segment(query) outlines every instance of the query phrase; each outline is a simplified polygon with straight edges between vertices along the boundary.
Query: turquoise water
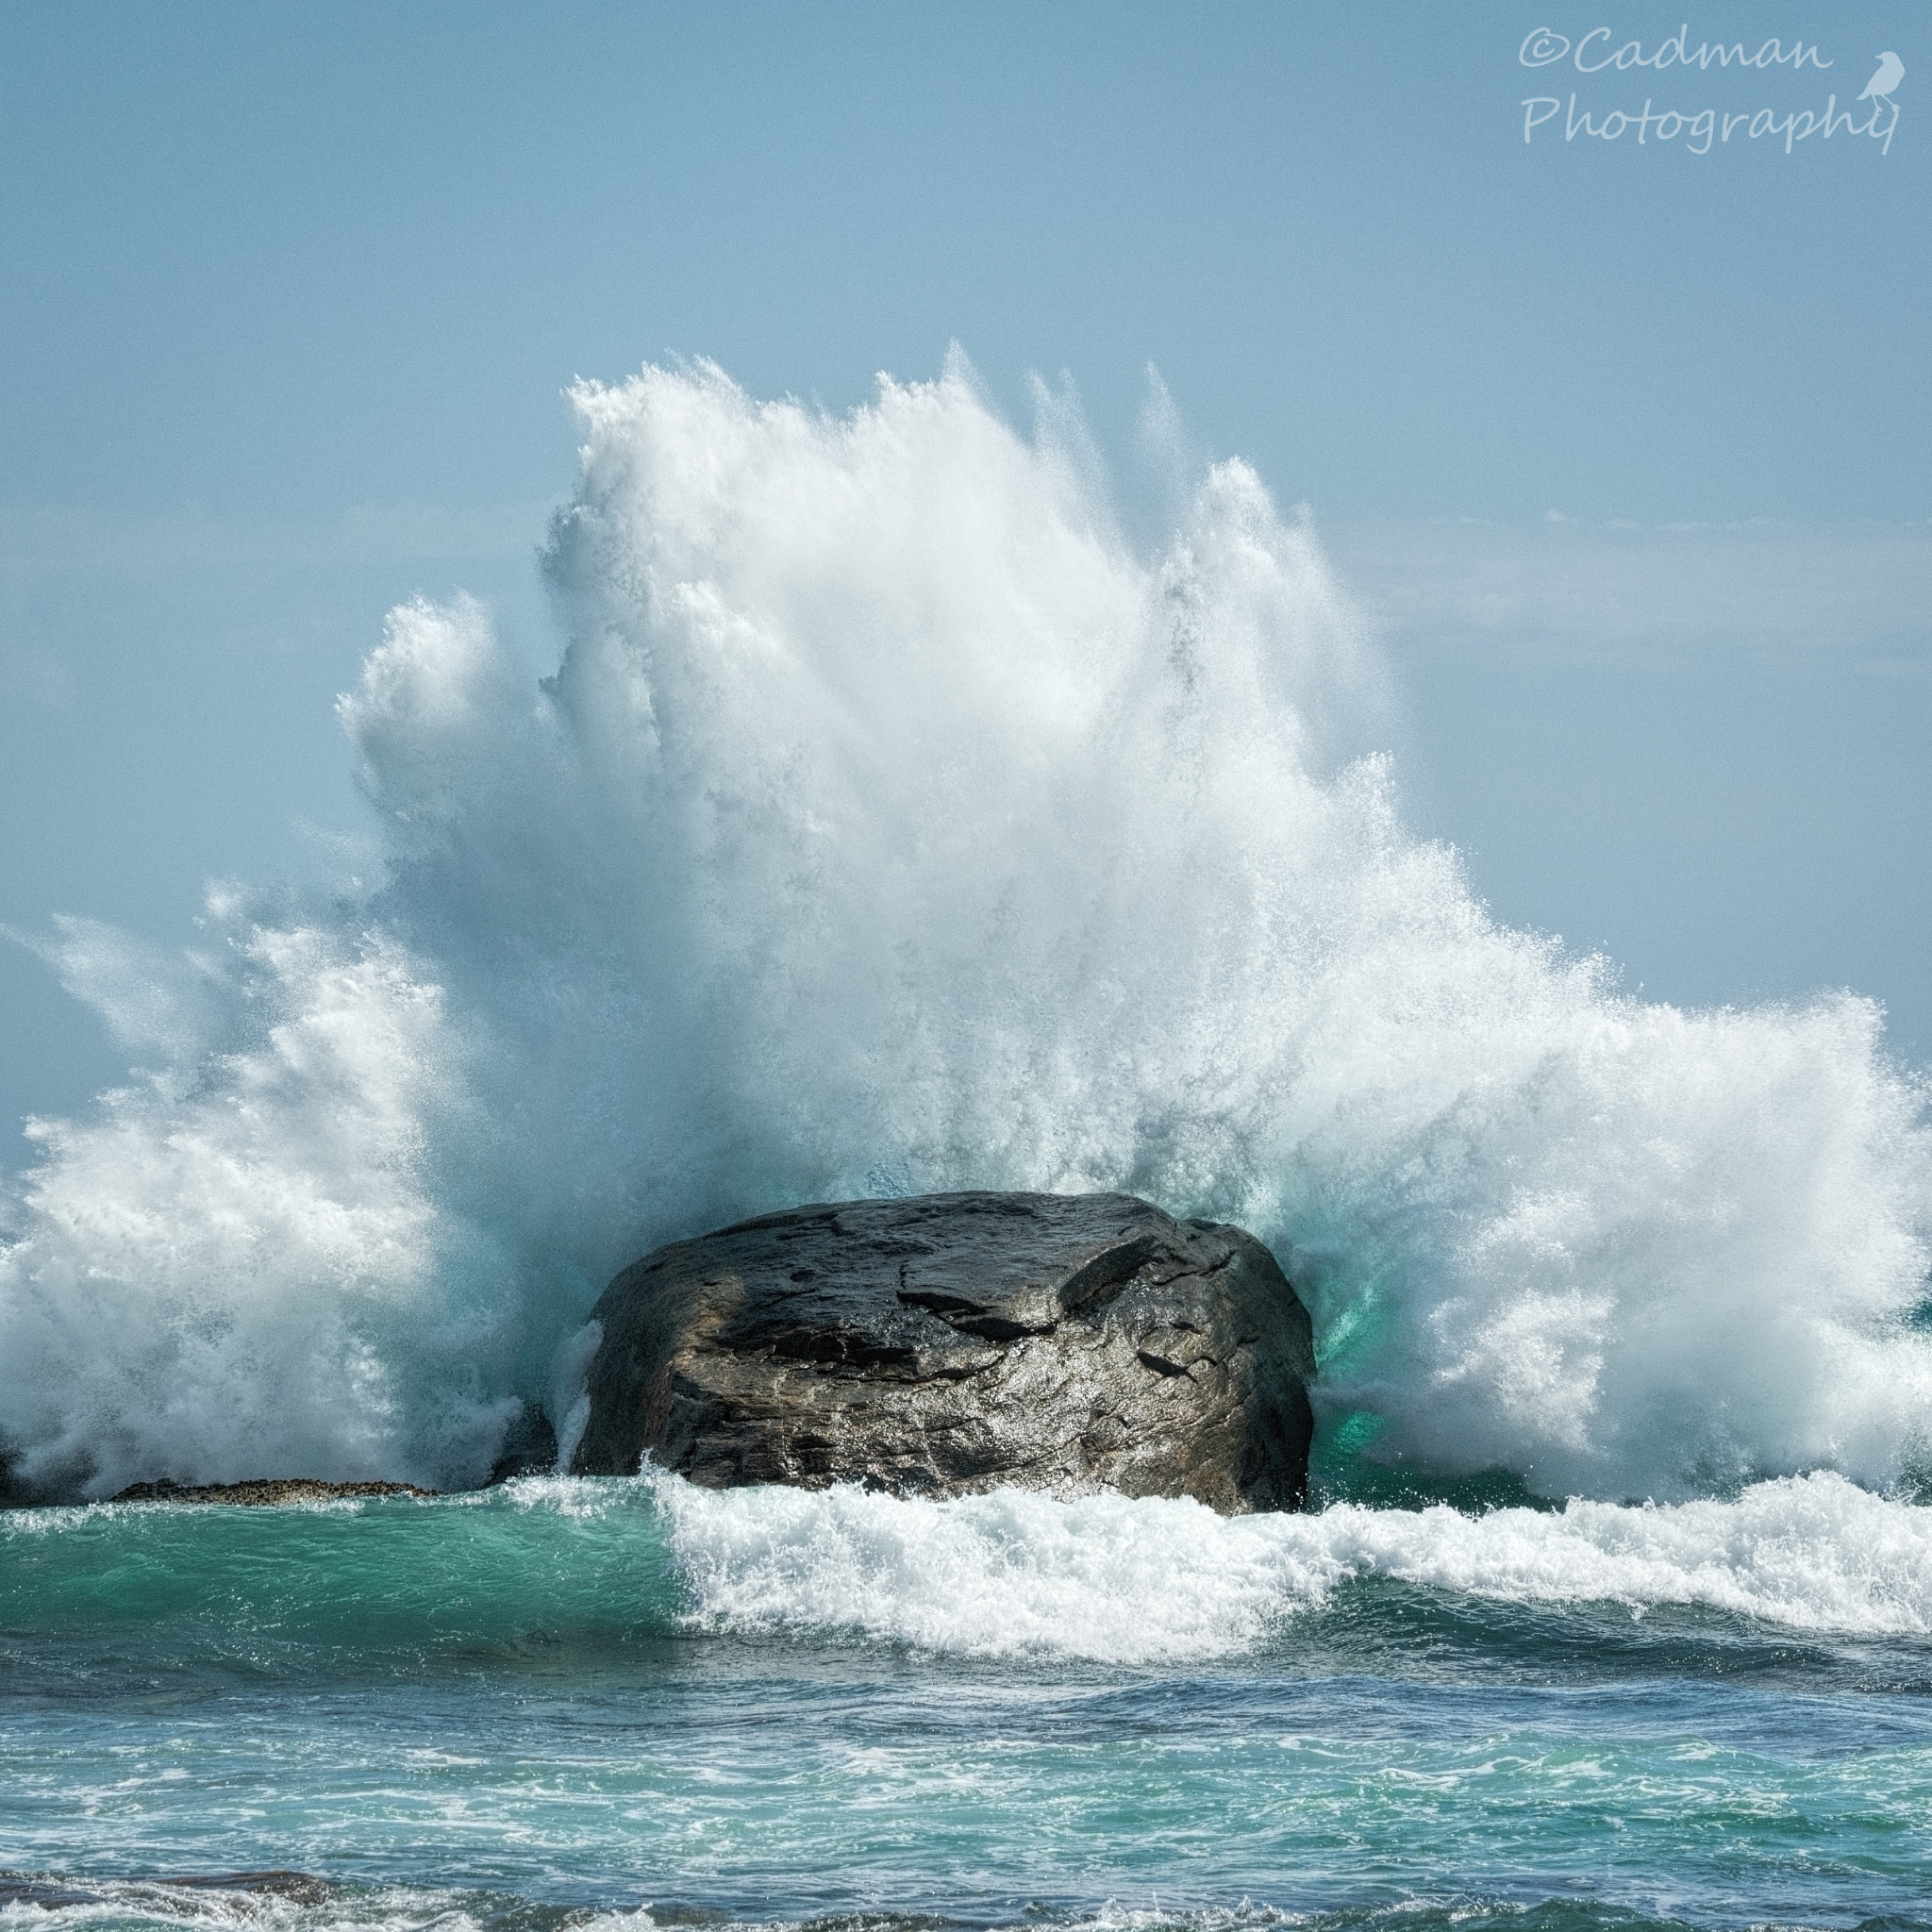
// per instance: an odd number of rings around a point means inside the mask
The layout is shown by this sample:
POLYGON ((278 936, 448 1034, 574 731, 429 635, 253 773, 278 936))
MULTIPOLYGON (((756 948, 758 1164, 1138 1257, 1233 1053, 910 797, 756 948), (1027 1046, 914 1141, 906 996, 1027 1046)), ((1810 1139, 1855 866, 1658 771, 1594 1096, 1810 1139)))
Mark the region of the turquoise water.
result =
POLYGON ((1190 1505, 1003 1496, 944 1506, 780 1491, 707 1494, 652 1477, 631 1482, 528 1481, 466 1498, 243 1510, 139 1504, 0 1516, 0 1910, 8 1924, 541 1926, 643 1912, 652 1924, 859 1920, 893 1924, 1391 1923, 1535 1925, 1932 1924, 1931 1513, 1819 1477, 1678 1509, 1365 1510, 1225 1522, 1190 1505), (309 1885, 183 1885, 262 1870, 304 1874, 309 1885))

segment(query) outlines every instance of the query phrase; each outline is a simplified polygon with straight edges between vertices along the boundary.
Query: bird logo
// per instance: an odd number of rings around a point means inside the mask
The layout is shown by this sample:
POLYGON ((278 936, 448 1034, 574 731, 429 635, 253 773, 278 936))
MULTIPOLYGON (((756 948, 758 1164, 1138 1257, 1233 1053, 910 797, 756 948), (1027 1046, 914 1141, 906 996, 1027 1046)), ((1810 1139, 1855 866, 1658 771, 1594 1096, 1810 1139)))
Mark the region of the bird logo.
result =
POLYGON ((1878 67, 1863 93, 1857 97, 1860 101, 1869 99, 1874 102, 1890 96, 1902 78, 1905 71, 1903 63, 1895 53, 1888 51, 1880 54, 1878 67))

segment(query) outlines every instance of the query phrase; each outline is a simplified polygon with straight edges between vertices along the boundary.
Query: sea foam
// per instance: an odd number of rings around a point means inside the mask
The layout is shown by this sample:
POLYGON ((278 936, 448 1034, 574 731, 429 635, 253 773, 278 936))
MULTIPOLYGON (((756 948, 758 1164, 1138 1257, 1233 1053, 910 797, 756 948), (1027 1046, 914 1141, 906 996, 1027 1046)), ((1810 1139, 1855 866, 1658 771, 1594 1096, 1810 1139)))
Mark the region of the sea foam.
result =
POLYGON ((1441 1506, 1416 1511, 1338 1505, 1315 1514, 1222 1518, 1195 1502, 1097 1496, 1068 1501, 1011 1491, 938 1503, 843 1489, 819 1493, 776 1488, 714 1492, 655 1477, 674 1555, 702 1628, 848 1635, 972 1656, 1065 1656, 1125 1663, 1225 1656, 1247 1651, 1357 1578, 1382 1578, 1493 1600, 1549 1606, 1698 1607, 1816 1633, 1921 1636, 1932 1629, 1932 1511, 1877 1497, 1831 1474, 1765 1481, 1735 1500, 1636 1507, 1573 1501, 1558 1513, 1513 1507, 1474 1516, 1441 1506))
POLYGON ((1027 440, 997 419, 960 363, 841 417, 751 398, 708 364, 580 389, 582 475, 545 558, 569 641, 554 677, 527 682, 475 604, 398 608, 341 714, 386 846, 386 874, 369 892, 314 905, 218 892, 193 959, 152 960, 106 929, 72 921, 46 942, 71 989, 100 1006, 142 1069, 81 1122, 41 1123, 0 1259, 0 1424, 17 1484, 103 1494, 134 1478, 397 1474, 446 1485, 485 1472, 520 1397, 570 1407, 557 1360, 613 1270, 661 1240, 800 1200, 956 1187, 1120 1188, 1250 1227, 1274 1246, 1317 1318, 1324 1452, 1452 1474, 1502 1467, 1546 1495, 1681 1497, 1818 1467, 1882 1487, 1914 1473, 1932 1414, 1932 1339, 1911 1325, 1924 1291, 1932 1185, 1923 1083, 1887 1060, 1876 1008, 1847 994, 1800 1008, 1689 1011, 1624 997, 1610 967, 1491 920, 1450 849, 1408 835, 1374 733, 1375 656, 1314 539, 1240 461, 1210 468, 1162 544, 1130 543, 1061 411, 1027 440))

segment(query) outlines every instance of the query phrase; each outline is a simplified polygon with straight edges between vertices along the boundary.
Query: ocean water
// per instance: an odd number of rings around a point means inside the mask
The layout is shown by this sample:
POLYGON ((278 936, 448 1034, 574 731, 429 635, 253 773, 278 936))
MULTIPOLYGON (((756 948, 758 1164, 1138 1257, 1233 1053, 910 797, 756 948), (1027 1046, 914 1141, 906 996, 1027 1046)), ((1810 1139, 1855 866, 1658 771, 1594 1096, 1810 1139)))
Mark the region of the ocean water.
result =
POLYGON ((1493 922, 1449 848, 1409 835, 1382 739, 1384 674, 1313 533, 1237 461, 1180 481, 1151 541, 1127 528, 1063 399, 1016 433, 958 364, 841 418, 749 397, 706 364, 580 390, 582 475, 544 555, 565 649, 540 681, 472 604, 399 608, 340 710, 376 829, 328 891, 210 890, 197 950, 169 958, 77 917, 43 947, 128 1047, 130 1076, 82 1119, 39 1122, 0 1234, 0 1919, 14 1924, 530 1927, 591 1924, 1317 1926, 1932 1925, 1932 1157, 1924 1074, 1895 1062, 1869 1001, 1688 1012, 1624 995, 1613 965, 1493 922), (612 1272, 657 1242, 801 1200, 1003 1186, 1124 1190, 1248 1226, 1274 1247, 1316 1321, 1316 1509, 1224 1521, 1190 1503, 1003 1494, 950 1502, 540 1476, 476 1490, 526 1412, 580 1420, 588 1308, 612 1272), (450 1495, 257 1510, 106 1501, 129 1482, 408 1477, 450 1495))
POLYGON ((0 1516, 0 1690, 8 1924, 161 1924, 198 1920, 387 1926, 809 1922, 902 1925, 1357 1924, 1932 1924, 1932 1521, 1826 1474, 1761 1484, 1730 1504, 1400 1510, 1339 1504, 1316 1514, 1222 1520, 1196 1505, 1000 1495, 936 1505, 859 1492, 698 1491, 675 1479, 529 1479, 465 1497, 264 1509, 118 1504, 0 1516), (263 1892, 182 1881, 291 1870, 314 1882, 263 1892))

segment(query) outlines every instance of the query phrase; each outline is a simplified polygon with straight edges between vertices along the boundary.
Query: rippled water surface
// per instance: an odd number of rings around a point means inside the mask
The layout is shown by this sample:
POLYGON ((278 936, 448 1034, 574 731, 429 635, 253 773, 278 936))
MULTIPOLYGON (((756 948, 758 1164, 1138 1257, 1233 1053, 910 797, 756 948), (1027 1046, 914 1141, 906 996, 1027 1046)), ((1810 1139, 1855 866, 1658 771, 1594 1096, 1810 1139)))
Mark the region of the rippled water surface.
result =
POLYGON ((1226 1522, 1191 1506, 999 1496, 941 1506, 785 1491, 696 1492, 674 1482, 525 1482, 475 1497, 268 1509, 120 1506, 0 1516, 1 1914, 19 1923, 550 1926, 616 1912, 665 1923, 846 1921, 1222 1925, 1296 1922, 1554 1925, 1932 1923, 1932 1640, 1924 1634, 1926 1512, 1816 1477, 1677 1510, 1359 1510, 1226 1522), (1817 1527, 1835 1509, 1848 1524, 1836 1546, 1817 1527))

